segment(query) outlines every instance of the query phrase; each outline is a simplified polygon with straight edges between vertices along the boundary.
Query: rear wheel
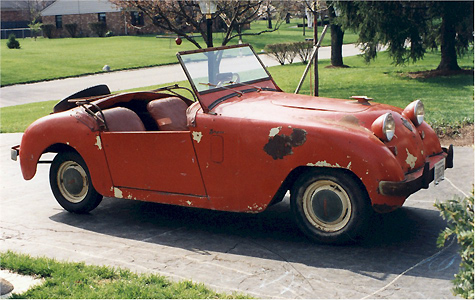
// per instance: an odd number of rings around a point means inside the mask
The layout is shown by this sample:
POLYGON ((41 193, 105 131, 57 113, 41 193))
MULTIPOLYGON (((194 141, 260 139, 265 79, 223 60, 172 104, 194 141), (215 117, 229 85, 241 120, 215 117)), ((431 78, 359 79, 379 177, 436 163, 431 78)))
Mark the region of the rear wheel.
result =
POLYGON ((311 171, 300 176, 295 183, 291 192, 291 207, 297 223, 303 232, 312 239, 320 242, 329 243, 344 243, 355 241, 361 236, 368 224, 371 213, 371 209, 368 196, 366 192, 353 176, 340 170, 328 169, 320 169, 311 171))
POLYGON ((80 155, 74 152, 64 152, 57 155, 52 162, 50 170, 50 185, 53 193, 59 204, 65 209, 70 212, 77 213, 86 213, 92 210, 98 206, 102 200, 102 196, 94 188, 90 179, 90 175, 87 167, 84 161, 80 155))

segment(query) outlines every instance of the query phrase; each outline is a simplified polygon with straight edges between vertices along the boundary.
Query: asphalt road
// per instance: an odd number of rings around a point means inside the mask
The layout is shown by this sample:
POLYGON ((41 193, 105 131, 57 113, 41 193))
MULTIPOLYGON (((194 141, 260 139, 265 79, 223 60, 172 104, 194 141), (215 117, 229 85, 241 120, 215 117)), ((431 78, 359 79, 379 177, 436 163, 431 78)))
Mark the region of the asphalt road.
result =
POLYGON ((288 199, 260 214, 241 214, 218 212, 118 199, 106 198, 97 209, 86 215, 77 215, 66 212, 57 204, 49 188, 48 177, 49 165, 40 165, 36 177, 30 181, 23 181, 18 162, 10 161, 9 148, 20 142, 21 134, 1 134, 0 139, 0 212, 0 251, 11 250, 36 256, 45 256, 68 261, 84 261, 88 263, 128 268, 134 271, 157 273, 177 280, 190 279, 220 291, 245 293, 251 296, 264 298, 455 298, 450 291, 454 274, 458 271, 459 257, 456 243, 450 242, 443 248, 436 248, 436 238, 446 224, 433 206, 435 199, 444 200, 452 198, 454 194, 469 194, 472 188, 474 170, 473 166, 474 147, 455 147, 455 167, 446 171, 446 180, 437 186, 412 195, 403 208, 392 213, 375 217, 372 226, 373 230, 361 244, 348 246, 331 246, 312 243, 299 231, 290 215, 288 199))

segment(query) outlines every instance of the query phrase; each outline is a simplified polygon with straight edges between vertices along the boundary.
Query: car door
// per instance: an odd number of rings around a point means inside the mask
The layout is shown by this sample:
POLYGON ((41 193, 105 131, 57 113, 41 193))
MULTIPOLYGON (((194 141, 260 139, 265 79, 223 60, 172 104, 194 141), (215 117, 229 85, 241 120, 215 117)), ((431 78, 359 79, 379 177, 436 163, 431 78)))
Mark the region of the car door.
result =
POLYGON ((207 196, 192 141, 190 131, 154 131, 150 132, 102 132, 101 138, 114 187, 121 187, 164 192, 177 194, 207 196))

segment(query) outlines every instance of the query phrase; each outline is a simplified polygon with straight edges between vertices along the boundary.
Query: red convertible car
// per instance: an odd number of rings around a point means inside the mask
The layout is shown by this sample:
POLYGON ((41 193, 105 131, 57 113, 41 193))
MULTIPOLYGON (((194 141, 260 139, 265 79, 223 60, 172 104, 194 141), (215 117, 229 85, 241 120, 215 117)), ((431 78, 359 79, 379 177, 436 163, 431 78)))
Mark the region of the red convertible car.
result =
POLYGON ((409 195, 443 179, 445 169, 453 165, 453 147, 442 148, 436 134, 424 120, 424 106, 418 99, 403 109, 373 102, 365 96, 357 96, 345 100, 284 93, 276 84, 249 44, 181 52, 176 55, 191 85, 192 90, 175 85, 148 92, 111 94, 107 86, 101 85, 81 91, 59 102, 51 114, 36 121, 25 131, 20 145, 12 148, 12 160, 19 156, 23 177, 27 180, 33 178, 42 154, 50 152, 57 153, 50 167, 50 184, 55 197, 63 208, 74 213, 86 213, 98 206, 103 196, 236 212, 258 213, 283 199, 290 190, 291 210, 300 229, 312 239, 327 243, 341 243, 355 240, 363 234, 373 212, 389 212, 402 206, 409 195))

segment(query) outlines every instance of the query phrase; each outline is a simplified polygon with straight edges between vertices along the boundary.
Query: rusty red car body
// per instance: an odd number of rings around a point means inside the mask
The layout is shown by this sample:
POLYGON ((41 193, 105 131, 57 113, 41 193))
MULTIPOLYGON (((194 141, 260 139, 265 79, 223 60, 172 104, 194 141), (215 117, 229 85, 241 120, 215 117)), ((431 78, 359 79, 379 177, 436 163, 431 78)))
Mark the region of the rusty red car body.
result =
POLYGON ((420 103, 414 102, 405 109, 372 102, 369 98, 359 97, 347 100, 282 93, 249 45, 242 45, 184 52, 177 55, 191 84, 196 102, 176 93, 177 85, 153 91, 128 93, 114 95, 93 89, 61 101, 55 108, 55 112, 34 122, 24 133, 20 146, 12 148, 14 160, 19 155, 23 175, 26 180, 33 178, 41 155, 48 152, 58 153, 51 167, 50 180, 55 196, 63 207, 72 212, 88 212, 98 205, 102 196, 155 202, 225 211, 257 213, 282 200, 287 191, 291 191, 291 205, 299 226, 310 237, 321 242, 346 242, 355 239, 363 233, 372 211, 388 212, 402 206, 408 195, 442 178, 444 169, 452 166, 453 150, 442 148, 436 135, 429 125, 420 119, 420 103), (222 72, 225 59, 233 69, 243 56, 246 61, 243 65, 254 64, 259 76, 249 75, 249 70, 222 72), (195 75, 203 71, 202 62, 208 63, 208 76, 195 75), (187 63, 187 56, 200 58, 187 63), (171 108, 162 109, 163 103, 171 104, 171 108))

